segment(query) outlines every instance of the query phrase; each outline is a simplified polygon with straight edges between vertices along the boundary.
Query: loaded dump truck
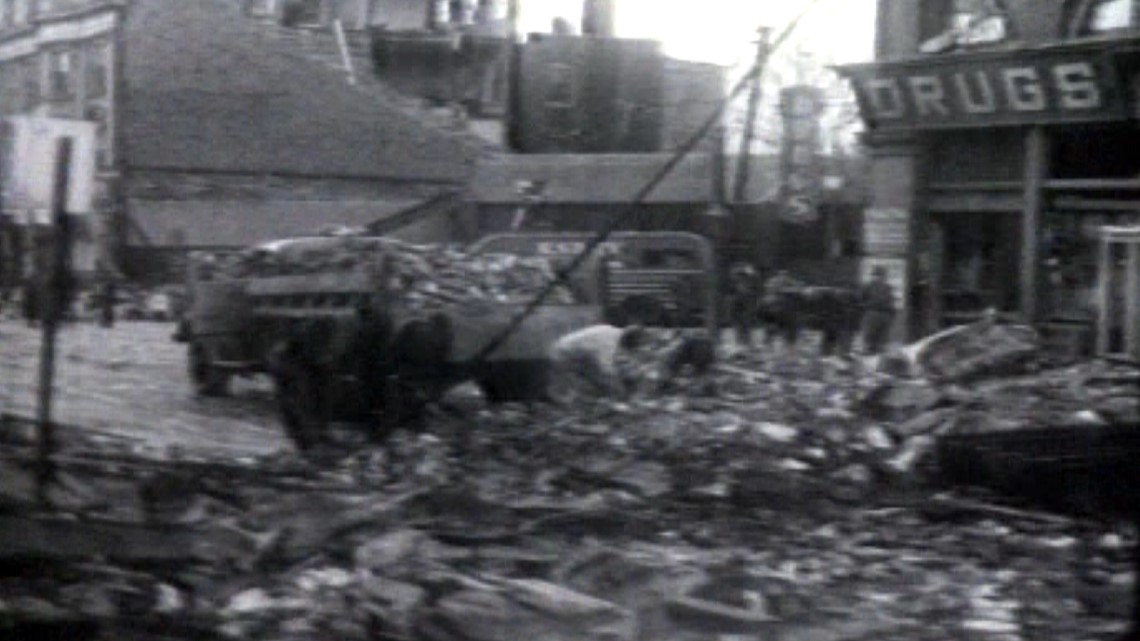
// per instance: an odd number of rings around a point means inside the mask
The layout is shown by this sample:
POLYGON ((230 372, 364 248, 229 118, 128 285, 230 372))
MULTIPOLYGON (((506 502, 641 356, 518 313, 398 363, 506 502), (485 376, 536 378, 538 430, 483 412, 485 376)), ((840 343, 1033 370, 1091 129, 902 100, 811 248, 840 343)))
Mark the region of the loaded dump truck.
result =
MULTIPOLYGON (((718 303, 717 260, 713 246, 707 239, 691 233, 668 231, 616 232, 609 234, 596 253, 572 275, 568 283, 582 299, 599 305, 606 321, 619 325, 634 323, 652 326, 705 327, 711 335, 716 335, 718 303)), ((563 267, 578 256, 594 238, 594 234, 579 232, 528 232, 495 234, 485 237, 471 247, 472 254, 510 254, 522 257, 540 257, 550 260, 555 266, 563 267)))
POLYGON ((227 254, 207 254, 191 257, 188 278, 189 305, 176 338, 187 343, 189 376, 197 394, 225 395, 231 376, 272 375, 284 429, 302 450, 322 441, 327 424, 334 421, 368 422, 381 434, 413 415, 428 401, 459 381, 476 381, 491 402, 540 398, 546 394, 548 347, 561 335, 600 321, 600 307, 579 302, 567 288, 557 287, 491 352, 486 352, 525 307, 556 280, 554 270, 545 258, 486 253, 478 256, 440 246, 420 246, 380 237, 339 236, 286 239, 227 254))

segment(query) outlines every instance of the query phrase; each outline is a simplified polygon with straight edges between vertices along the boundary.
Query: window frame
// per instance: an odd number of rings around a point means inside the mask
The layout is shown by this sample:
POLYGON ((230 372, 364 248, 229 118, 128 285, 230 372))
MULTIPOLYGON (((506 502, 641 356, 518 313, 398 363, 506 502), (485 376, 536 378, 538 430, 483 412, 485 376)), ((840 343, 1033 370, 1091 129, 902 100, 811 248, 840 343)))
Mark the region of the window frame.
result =
POLYGON ((74 102, 79 96, 79 73, 81 68, 79 52, 73 49, 63 48, 47 49, 45 53, 47 68, 46 102, 57 105, 74 102), (61 61, 66 61, 66 70, 57 66, 61 61))
POLYGON ((1127 33, 1138 29, 1140 16, 1140 4, 1135 0, 1085 0, 1079 3, 1074 22, 1069 28, 1068 36, 1076 38, 1096 37, 1127 33), (1097 29, 1093 29, 1092 22, 1096 15, 1097 9, 1111 2, 1125 2, 1129 4, 1127 23, 1123 25, 1097 29))

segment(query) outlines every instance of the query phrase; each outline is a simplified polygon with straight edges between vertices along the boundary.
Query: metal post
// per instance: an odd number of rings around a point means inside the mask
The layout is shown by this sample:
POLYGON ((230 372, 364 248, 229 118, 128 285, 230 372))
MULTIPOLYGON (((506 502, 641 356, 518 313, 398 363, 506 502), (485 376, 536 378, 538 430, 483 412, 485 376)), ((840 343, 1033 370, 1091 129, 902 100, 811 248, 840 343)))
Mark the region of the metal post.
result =
POLYGON ((758 30, 759 36, 755 64, 751 81, 744 132, 742 138, 734 184, 733 199, 735 203, 743 203, 746 196, 747 185, 750 175, 750 158, 756 115, 762 94, 761 80, 770 50, 769 43, 770 29, 763 27, 758 30))
POLYGON ((67 198, 70 175, 72 143, 70 138, 64 138, 59 141, 56 154, 52 217, 53 227, 52 259, 46 279, 42 279, 40 295, 41 305, 42 338, 41 347, 37 414, 38 436, 38 450, 37 499, 44 504, 49 502, 48 489, 55 476, 53 457, 55 446, 54 432, 51 417, 51 410, 54 375, 55 345, 57 324, 63 314, 69 273, 70 238, 67 211, 67 198))

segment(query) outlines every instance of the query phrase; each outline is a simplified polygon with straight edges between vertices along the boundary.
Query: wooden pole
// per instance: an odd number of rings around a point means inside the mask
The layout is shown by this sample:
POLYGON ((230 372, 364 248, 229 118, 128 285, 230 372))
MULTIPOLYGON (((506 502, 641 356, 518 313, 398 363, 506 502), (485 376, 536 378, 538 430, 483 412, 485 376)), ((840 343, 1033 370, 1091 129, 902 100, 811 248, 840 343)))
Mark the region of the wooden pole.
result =
POLYGON ((750 177, 750 162, 751 148, 754 136, 756 114, 762 94, 762 87, 761 80, 770 50, 769 43, 770 30, 766 28, 760 28, 755 63, 752 72, 751 82, 744 129, 738 158, 734 183, 733 200, 737 204, 745 202, 748 181, 750 177))
POLYGON ((48 490, 55 477, 54 463, 52 458, 55 448, 54 431, 51 418, 51 410, 54 375, 55 346, 57 325, 65 310, 67 283, 70 277, 69 270, 70 239, 67 211, 67 198, 69 182, 72 146, 70 138, 62 138, 59 143, 56 154, 52 217, 53 227, 52 259, 46 279, 41 279, 42 323, 42 332, 37 413, 38 437, 38 450, 37 499, 44 504, 49 504, 48 490))
POLYGON ((1048 171, 1048 135, 1042 127, 1034 127, 1028 131, 1025 145, 1026 167, 1024 182, 1025 205, 1021 223, 1021 244, 1019 278, 1020 299, 1019 304, 1020 312, 1024 322, 1031 324, 1038 320, 1039 266, 1039 242, 1042 216, 1044 205, 1044 184, 1048 171))

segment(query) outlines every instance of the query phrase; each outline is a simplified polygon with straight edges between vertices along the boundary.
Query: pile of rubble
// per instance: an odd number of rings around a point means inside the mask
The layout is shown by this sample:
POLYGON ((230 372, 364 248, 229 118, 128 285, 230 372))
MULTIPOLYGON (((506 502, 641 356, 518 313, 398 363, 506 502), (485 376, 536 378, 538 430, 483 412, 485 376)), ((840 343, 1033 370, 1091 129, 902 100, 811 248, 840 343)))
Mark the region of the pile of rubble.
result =
MULTIPOLYGON (((522 257, 506 254, 473 255, 460 250, 438 245, 418 245, 381 237, 344 236, 280 241, 232 253, 199 253, 192 257, 199 279, 245 279, 262 277, 340 273, 384 274, 390 291, 402 292, 409 305, 418 306, 466 301, 491 301, 505 303, 528 302, 554 281, 555 274, 549 261, 540 257, 522 257)), ((553 293, 552 302, 570 303, 574 301, 567 290, 560 290, 553 293)))
MULTIPOLYGON (((0 581, 0 617, 79 630, 101 628, 105 638, 354 639, 420 639, 428 641, 508 641, 522 639, 695 641, 708 638, 851 639, 1111 639, 1123 630, 1131 596, 1130 530, 1006 506, 909 482, 935 464, 934 445, 941 434, 1015 429, 1030 424, 1099 425, 1137 412, 1130 371, 1099 362, 1036 370, 1030 358, 991 359, 963 375, 890 374, 863 362, 816 358, 809 343, 794 351, 761 350, 723 362, 706 394, 646 394, 623 401, 601 399, 565 407, 484 404, 473 389, 458 389, 432 410, 427 430, 394 434, 383 446, 368 446, 351 430, 337 431, 336 445, 305 460, 288 453, 253 461, 199 461, 174 453, 158 460, 141 460, 123 443, 67 434, 52 515, 34 511, 29 473, 15 456, 5 460, 0 560, 25 572, 0 581)), ((913 363, 942 363, 930 351, 913 363)))

